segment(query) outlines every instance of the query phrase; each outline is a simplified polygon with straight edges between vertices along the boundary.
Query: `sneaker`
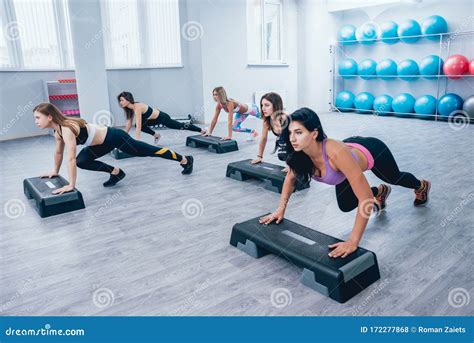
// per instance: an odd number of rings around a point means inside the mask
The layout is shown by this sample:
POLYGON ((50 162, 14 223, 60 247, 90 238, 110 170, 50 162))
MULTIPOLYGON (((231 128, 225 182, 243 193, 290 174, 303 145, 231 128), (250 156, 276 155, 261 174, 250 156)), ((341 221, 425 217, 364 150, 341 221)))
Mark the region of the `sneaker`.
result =
POLYGON ((205 129, 204 127, 204 132, 201 133, 201 135, 205 135, 209 132, 209 128, 207 126, 205 129))
POLYGON ((258 132, 255 130, 254 130, 247 139, 247 141, 254 141, 257 136, 258 136, 258 132))
POLYGON ((414 191, 415 195, 414 206, 424 206, 428 203, 429 199, 428 195, 429 195, 431 184, 430 182, 426 180, 422 180, 421 183, 421 187, 418 189, 414 191))
POLYGON ((384 210, 386 207, 386 201, 391 192, 391 188, 389 185, 385 184, 381 184, 379 187, 380 190, 381 187, 382 191, 381 192, 379 191, 379 192, 375 198, 378 206, 379 208, 379 210, 384 210))
POLYGON ((183 165, 181 165, 183 168, 182 175, 191 174, 193 170, 193 164, 194 160, 192 156, 185 156, 187 160, 187 164, 183 165))
POLYGON ((109 180, 104 183, 103 184, 104 187, 110 187, 115 185, 116 184, 126 176, 125 172, 124 172, 120 169, 118 174, 116 175, 110 174, 110 176, 109 180))

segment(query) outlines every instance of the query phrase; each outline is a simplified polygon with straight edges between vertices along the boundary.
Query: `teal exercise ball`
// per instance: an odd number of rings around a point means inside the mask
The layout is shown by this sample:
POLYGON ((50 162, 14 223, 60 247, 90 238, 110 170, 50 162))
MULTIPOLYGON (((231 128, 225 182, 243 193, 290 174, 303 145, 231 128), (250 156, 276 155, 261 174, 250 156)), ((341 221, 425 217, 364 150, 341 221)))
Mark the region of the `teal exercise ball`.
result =
POLYGON ((431 118, 430 115, 434 115, 436 111, 437 101, 437 100, 434 96, 430 95, 423 95, 417 99, 414 105, 414 110, 417 115, 422 118, 427 118, 425 119, 431 118))
POLYGON ((359 27, 356 32, 356 39, 357 39, 359 43, 366 45, 375 43, 375 40, 379 38, 380 33, 380 29, 378 25, 378 24, 372 22, 368 22, 359 27))
POLYGON ((409 116, 409 114, 414 112, 414 109, 415 99, 411 94, 407 93, 402 93, 396 96, 395 96, 392 102, 392 108, 395 113, 396 116, 403 117, 409 116))
POLYGON ((376 77, 376 70, 377 64, 374 60, 370 59, 366 59, 362 61, 361 61, 358 66, 358 73, 363 79, 368 80, 372 78, 376 77))
POLYGON ((354 100, 354 106, 357 112, 363 114, 368 114, 372 113, 374 100, 374 96, 371 93, 367 92, 362 92, 357 95, 354 100))
POLYGON ((336 108, 338 108, 341 112, 345 112, 352 111, 354 108, 354 102, 355 96, 352 92, 348 91, 342 91, 337 95, 336 100, 336 108))
POLYGON ((418 41, 420 37, 408 37, 411 36, 420 36, 421 34, 421 28, 419 24, 419 23, 412 19, 409 19, 404 21, 399 24, 397 32, 399 37, 402 42, 409 43, 414 43, 418 41))
POLYGON ((387 44, 394 44, 398 42, 399 41, 398 36, 398 24, 393 21, 385 21, 387 22, 383 22, 380 26, 380 35, 381 41, 387 44))
POLYGON ((446 117, 454 115, 457 112, 462 109, 463 103, 463 99, 458 95, 453 93, 449 93, 444 95, 439 99, 437 107, 438 109, 438 114, 446 117))
POLYGON ((349 79, 355 77, 352 75, 357 75, 358 71, 358 67, 357 63, 354 59, 348 58, 347 58, 340 61, 338 67, 339 75, 340 75, 345 79, 349 79))
POLYGON ((424 57, 420 64, 420 73, 424 78, 429 79, 433 79, 437 78, 437 74, 442 75, 443 73, 443 66, 444 62, 439 56, 435 55, 429 55, 425 57, 424 57))
POLYGON ((418 65, 415 61, 411 59, 407 59, 399 63, 398 67, 397 68, 397 73, 400 78, 401 79, 407 81, 413 81, 417 79, 419 77, 415 76, 420 74, 418 65))
POLYGON ((338 33, 338 40, 344 45, 352 45, 357 43, 356 36, 356 27, 353 25, 345 25, 340 28, 340 29, 338 33))
POLYGON ((386 80, 392 80, 396 78, 397 74, 397 63, 391 59, 386 59, 377 63, 376 69, 376 73, 381 79, 386 80))
POLYGON ((390 96, 385 94, 383 95, 377 96, 374 100, 373 106, 375 113, 376 114, 380 116, 385 116, 391 114, 388 112, 392 112, 392 104, 393 98, 390 96))
POLYGON ((443 34, 448 32, 448 25, 446 21, 442 16, 437 15, 433 15, 424 19, 422 23, 422 33, 428 36, 424 37, 429 40, 435 41, 439 41, 441 36, 437 34, 443 34))

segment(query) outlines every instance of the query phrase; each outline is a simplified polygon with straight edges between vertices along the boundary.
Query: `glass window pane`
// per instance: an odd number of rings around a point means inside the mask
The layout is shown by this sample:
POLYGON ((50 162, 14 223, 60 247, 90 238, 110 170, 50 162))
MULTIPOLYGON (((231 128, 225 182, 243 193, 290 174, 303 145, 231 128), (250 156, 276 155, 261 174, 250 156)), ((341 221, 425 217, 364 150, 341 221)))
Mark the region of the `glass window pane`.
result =
POLYGON ((20 35, 24 65, 25 68, 42 68, 46 67, 61 68, 60 56, 54 11, 52 0, 38 0, 34 1, 28 0, 13 0, 16 17, 20 31, 20 35))
POLYGON ((263 60, 262 51, 262 15, 261 0, 248 0, 247 5, 247 20, 248 54, 249 62, 259 62, 263 60))
POLYGON ((0 17, 0 67, 5 67, 10 66, 9 54, 8 52, 7 43, 6 39, 8 39, 8 32, 4 32, 8 29, 8 27, 4 27, 2 16, 1 14, 0 17))
POLYGON ((280 29, 280 4, 266 2, 264 11, 265 15, 264 23, 265 51, 265 55, 267 60, 281 60, 281 56, 280 37, 281 34, 280 29))

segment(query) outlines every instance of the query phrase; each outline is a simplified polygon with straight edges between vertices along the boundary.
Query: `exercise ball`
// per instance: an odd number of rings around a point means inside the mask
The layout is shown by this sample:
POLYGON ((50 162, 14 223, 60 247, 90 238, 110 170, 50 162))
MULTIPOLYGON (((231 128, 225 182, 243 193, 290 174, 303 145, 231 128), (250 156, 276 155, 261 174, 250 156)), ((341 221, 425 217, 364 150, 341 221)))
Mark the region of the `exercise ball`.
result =
POLYGON ((448 25, 445 19, 438 15, 433 15, 424 19, 422 25, 422 34, 430 36, 426 36, 427 40, 439 41, 441 36, 435 34, 448 33, 448 25))
POLYGON ((458 111, 462 109, 463 103, 463 99, 458 95, 453 93, 449 93, 444 95, 439 99, 438 104, 438 114, 442 116, 448 116, 453 115, 458 111))
POLYGON ((357 95, 354 100, 354 106, 357 112, 363 114, 368 114, 372 113, 371 110, 373 109, 374 97, 371 93, 367 92, 362 92, 357 95))
POLYGON ((469 70, 469 62, 466 57, 462 55, 456 54, 457 55, 452 55, 447 58, 443 66, 443 71, 446 76, 447 74, 449 79, 460 79, 463 74, 469 70))
POLYGON ((346 58, 339 62, 338 69, 341 76, 346 79, 349 79, 355 77, 351 75, 357 75, 358 69, 357 63, 354 59, 348 58, 346 58))
POLYGON ((363 79, 368 80, 374 77, 376 77, 376 68, 377 64, 374 60, 370 59, 366 59, 362 61, 361 61, 358 66, 358 73, 363 79))
POLYGON ((436 111, 437 100, 434 96, 430 95, 423 95, 417 99, 414 105, 414 110, 417 115, 418 113, 418 117, 426 118, 430 118, 430 115, 434 115, 436 111))
POLYGON ((464 101, 462 109, 463 109, 471 119, 474 119, 474 95, 472 95, 469 97, 464 101))
POLYGON ((471 61, 469 65, 469 73, 472 75, 474 75, 474 59, 472 60, 471 61))
POLYGON ((438 74, 442 75, 443 73, 443 66, 444 62, 443 61, 439 56, 435 55, 430 55, 423 58, 423 59, 420 64, 420 73, 424 78, 429 79, 435 79, 438 74))
POLYGON ((336 100, 336 106, 341 112, 345 112, 350 111, 354 108, 354 99, 355 97, 353 93, 348 91, 342 91, 337 95, 336 100))
POLYGON ((365 45, 372 44, 373 44, 380 34, 380 30, 379 26, 375 23, 371 22, 367 22, 358 28, 356 32, 356 38, 358 42, 365 45))
POLYGON ((399 24, 397 32, 399 37, 402 42, 409 43, 413 43, 418 41, 420 37, 408 37, 411 36, 417 36, 421 35, 421 28, 419 24, 419 23, 414 20, 410 19, 408 19, 399 24))
POLYGON ((398 24, 393 21, 386 21, 388 22, 383 22, 380 26, 380 35, 381 41, 387 44, 393 44, 398 42, 399 41, 398 36, 397 29, 398 31, 398 24))
POLYGON ((345 25, 340 28, 340 29, 338 33, 338 40, 344 45, 351 45, 357 43, 356 38, 356 27, 352 25, 345 25))
POLYGON ((395 96, 392 102, 392 108, 395 113, 396 111, 395 115, 398 116, 402 117, 409 116, 409 113, 413 113, 414 109, 415 99, 411 94, 406 93, 402 93, 396 96, 395 96))
POLYGON ((413 81, 417 79, 419 77, 410 77, 414 75, 419 75, 419 69, 418 65, 415 61, 411 59, 408 59, 401 62, 400 62, 397 68, 397 73, 399 77, 403 80, 408 81, 413 81))
POLYGON ((373 106, 374 110, 377 115, 384 116, 389 115, 389 112, 392 112, 392 104, 393 98, 390 96, 385 94, 383 95, 377 96, 374 100, 373 106))
POLYGON ((387 80, 394 80, 397 74, 397 66, 396 62, 391 59, 386 59, 379 62, 376 67, 376 72, 377 76, 381 76, 382 79, 387 80), (382 76, 387 75, 387 78, 382 76))

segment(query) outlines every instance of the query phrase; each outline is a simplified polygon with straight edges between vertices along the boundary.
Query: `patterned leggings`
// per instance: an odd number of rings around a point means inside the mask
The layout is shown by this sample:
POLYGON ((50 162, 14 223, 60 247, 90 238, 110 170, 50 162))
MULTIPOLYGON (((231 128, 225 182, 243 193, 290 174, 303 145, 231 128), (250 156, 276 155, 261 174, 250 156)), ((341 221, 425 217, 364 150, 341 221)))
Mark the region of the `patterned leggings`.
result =
POLYGON ((255 104, 247 104, 248 108, 248 111, 244 113, 235 113, 235 115, 232 127, 232 131, 237 132, 253 133, 255 130, 253 129, 241 127, 241 124, 247 119, 249 115, 252 115, 256 117, 256 118, 260 118, 261 115, 258 106, 255 104))

